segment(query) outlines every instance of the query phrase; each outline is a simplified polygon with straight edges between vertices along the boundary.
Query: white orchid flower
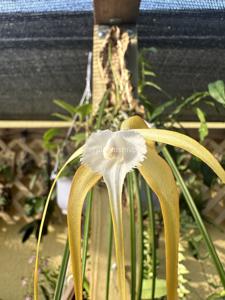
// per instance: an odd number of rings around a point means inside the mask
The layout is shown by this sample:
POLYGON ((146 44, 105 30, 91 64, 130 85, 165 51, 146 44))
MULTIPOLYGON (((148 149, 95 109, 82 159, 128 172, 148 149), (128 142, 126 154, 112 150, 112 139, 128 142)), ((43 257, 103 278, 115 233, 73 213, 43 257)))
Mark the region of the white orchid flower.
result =
POLYGON ((81 243, 81 217, 83 204, 87 194, 96 184, 103 177, 107 187, 109 195, 110 206, 113 223, 115 245, 117 266, 118 284, 120 296, 120 300, 128 300, 126 289, 125 276, 122 211, 122 190, 126 174, 134 168, 137 168, 148 184, 158 197, 161 207, 163 216, 165 232, 166 262, 167 300, 177 300, 178 296, 177 292, 178 278, 177 268, 178 264, 179 222, 179 199, 177 187, 171 170, 167 163, 160 157, 155 148, 154 142, 164 143, 178 147, 188 151, 199 158, 211 167, 214 171, 221 179, 225 184, 225 172, 221 166, 208 150, 191 138, 176 132, 165 130, 149 128, 144 120, 137 116, 130 118, 123 122, 120 132, 112 132, 108 130, 95 132, 89 137, 84 147, 75 152, 60 171, 52 186, 43 215, 37 249, 34 291, 35 299, 38 299, 38 256, 42 229, 47 208, 50 197, 57 179, 68 164, 75 158, 81 155, 81 165, 76 172, 74 176, 70 193, 68 207, 68 225, 70 249, 74 281, 75 297, 78 300, 82 300, 81 243))

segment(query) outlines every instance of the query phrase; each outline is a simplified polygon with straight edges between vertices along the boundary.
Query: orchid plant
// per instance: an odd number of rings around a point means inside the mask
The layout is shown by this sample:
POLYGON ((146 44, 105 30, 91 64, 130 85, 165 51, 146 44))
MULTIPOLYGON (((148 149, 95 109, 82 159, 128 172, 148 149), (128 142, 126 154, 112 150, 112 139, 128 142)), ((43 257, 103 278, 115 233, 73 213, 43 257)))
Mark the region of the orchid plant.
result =
POLYGON ((167 130, 150 128, 146 122, 138 116, 134 116, 129 118, 122 123, 120 131, 113 132, 109 130, 99 131, 91 134, 87 140, 84 146, 75 151, 60 170, 52 185, 45 207, 37 245, 36 261, 34 277, 34 295, 36 300, 38 299, 38 269, 39 251, 42 231, 45 217, 50 199, 57 180, 68 165, 81 156, 81 164, 74 176, 69 197, 68 212, 68 226, 70 250, 74 283, 75 296, 77 300, 82 300, 82 279, 81 256, 81 218, 83 205, 88 192, 103 178, 108 190, 110 206, 113 223, 114 236, 117 267, 118 287, 121 300, 128 300, 125 279, 124 245, 123 234, 122 205, 122 192, 124 181, 126 176, 132 169, 137 168, 147 183, 157 196, 160 202, 163 216, 165 232, 166 262, 167 300, 174 300, 178 299, 177 287, 178 283, 178 274, 177 270, 178 262, 179 224, 179 198, 178 189, 172 172, 169 166, 158 153, 155 144, 156 142, 170 145, 181 148, 198 157, 210 167, 225 184, 225 171, 211 153, 200 144, 191 138, 183 134, 167 130))

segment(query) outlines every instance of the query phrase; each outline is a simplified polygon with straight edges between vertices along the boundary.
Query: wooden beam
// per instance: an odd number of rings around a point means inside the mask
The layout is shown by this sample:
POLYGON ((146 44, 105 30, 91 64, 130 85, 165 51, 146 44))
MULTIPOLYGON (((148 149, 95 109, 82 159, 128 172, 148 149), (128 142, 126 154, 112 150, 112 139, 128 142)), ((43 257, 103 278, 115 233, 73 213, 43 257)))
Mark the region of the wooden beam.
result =
MULTIPOLYGON (((72 121, 48 121, 30 120, 26 120, 22 121, 18 120, 1 120, 0 123, 0 129, 30 129, 59 128, 67 128, 71 126, 72 125, 72 121)), ((200 122, 190 122, 186 121, 188 122, 181 122, 178 124, 173 124, 174 127, 178 128, 182 127, 186 129, 198 129, 200 126, 200 122)), ((225 128, 225 122, 207 122, 207 127, 210 129, 219 129, 224 130, 225 128)), ((172 123, 166 123, 165 125, 169 127, 172 123)))
POLYGON ((25 121, 17 120, 4 120, 0 121, 0 129, 35 129, 54 128, 69 128, 72 124, 74 122, 66 121, 49 121, 29 120, 23 120, 25 121))
MULTIPOLYGON (((199 129, 201 125, 201 123, 200 122, 196 122, 184 121, 185 122, 174 123, 173 126, 177 128, 194 129, 199 129)), ((206 122, 208 128, 211 129, 225 129, 225 122, 206 122)), ((169 127, 173 124, 169 123, 165 123, 166 124, 164 125, 169 127)))
POLYGON ((95 23, 98 24, 102 25, 106 24, 110 25, 129 24, 135 24, 138 16, 140 0, 94 0, 94 15, 95 23))

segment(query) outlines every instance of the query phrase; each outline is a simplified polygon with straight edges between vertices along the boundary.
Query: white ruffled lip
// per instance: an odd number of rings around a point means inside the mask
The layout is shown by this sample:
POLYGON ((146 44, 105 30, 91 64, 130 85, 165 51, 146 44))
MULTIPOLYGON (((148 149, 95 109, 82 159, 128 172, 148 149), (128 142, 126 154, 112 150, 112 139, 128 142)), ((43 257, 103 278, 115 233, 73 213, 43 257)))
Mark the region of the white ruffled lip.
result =
POLYGON ((105 173, 110 171, 110 169, 117 166, 124 169, 126 174, 134 168, 139 166, 144 159, 147 151, 146 143, 144 138, 140 134, 133 131, 128 131, 128 130, 113 132, 109 130, 105 130, 103 131, 99 131, 90 135, 90 136, 86 142, 83 155, 81 159, 82 163, 87 165, 95 172, 99 173, 104 176, 105 173))

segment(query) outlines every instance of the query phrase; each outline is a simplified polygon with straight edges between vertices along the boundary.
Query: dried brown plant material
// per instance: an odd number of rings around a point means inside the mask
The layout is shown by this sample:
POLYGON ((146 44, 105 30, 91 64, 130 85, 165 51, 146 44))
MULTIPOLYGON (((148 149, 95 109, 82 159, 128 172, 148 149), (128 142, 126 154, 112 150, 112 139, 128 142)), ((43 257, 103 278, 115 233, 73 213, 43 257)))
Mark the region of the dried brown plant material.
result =
POLYGON ((109 92, 109 106, 114 106, 117 110, 121 109, 125 111, 130 110, 135 110, 136 112, 143 113, 143 109, 139 106, 137 101, 133 95, 133 89, 131 81, 131 75, 126 65, 126 55, 130 42, 130 38, 128 33, 117 26, 113 26, 109 31, 105 38, 105 42, 99 56, 99 66, 101 75, 105 83, 106 88, 109 92))

